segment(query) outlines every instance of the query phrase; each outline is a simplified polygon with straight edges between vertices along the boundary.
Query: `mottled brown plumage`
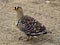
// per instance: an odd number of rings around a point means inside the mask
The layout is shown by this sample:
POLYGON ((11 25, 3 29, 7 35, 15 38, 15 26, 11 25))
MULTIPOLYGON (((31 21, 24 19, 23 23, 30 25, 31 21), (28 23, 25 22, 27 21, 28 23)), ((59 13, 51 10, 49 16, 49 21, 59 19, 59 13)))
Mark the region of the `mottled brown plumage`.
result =
MULTIPOLYGON (((21 7, 15 7, 15 11, 16 9, 18 16, 17 14, 18 20, 17 26, 21 31, 25 32, 25 33, 28 37, 32 36, 37 36, 43 34, 47 34, 46 27, 40 23, 35 19, 29 16, 25 16, 24 17, 23 12, 21 7)), ((30 38, 28 38, 28 39, 29 39, 30 38)))
POLYGON ((42 34, 47 33, 46 31, 45 33, 46 27, 44 26, 33 18, 28 16, 24 16, 20 19, 19 20, 17 24, 17 28, 20 23, 23 25, 22 29, 23 33, 24 31, 26 35, 29 36, 36 36, 42 34))

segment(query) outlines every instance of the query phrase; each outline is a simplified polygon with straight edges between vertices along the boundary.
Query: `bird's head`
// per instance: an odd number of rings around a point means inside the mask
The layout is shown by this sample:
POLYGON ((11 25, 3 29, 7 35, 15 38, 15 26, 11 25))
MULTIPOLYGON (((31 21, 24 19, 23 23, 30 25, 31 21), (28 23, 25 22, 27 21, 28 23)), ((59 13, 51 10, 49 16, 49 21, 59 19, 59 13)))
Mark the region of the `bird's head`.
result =
POLYGON ((14 7, 14 9, 17 13, 17 18, 19 19, 24 16, 22 7, 17 6, 19 7, 14 7))
POLYGON ((14 10, 18 12, 22 12, 22 7, 17 6, 19 7, 14 7, 14 10))

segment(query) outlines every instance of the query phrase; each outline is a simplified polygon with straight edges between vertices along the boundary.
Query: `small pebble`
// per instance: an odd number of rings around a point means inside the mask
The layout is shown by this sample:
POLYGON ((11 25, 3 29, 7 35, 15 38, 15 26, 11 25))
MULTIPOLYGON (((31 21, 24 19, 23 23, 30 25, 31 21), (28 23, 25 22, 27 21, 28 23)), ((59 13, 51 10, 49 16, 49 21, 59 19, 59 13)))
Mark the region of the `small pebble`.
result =
POLYGON ((48 1, 44 1, 48 4, 51 2, 47 0, 48 1))

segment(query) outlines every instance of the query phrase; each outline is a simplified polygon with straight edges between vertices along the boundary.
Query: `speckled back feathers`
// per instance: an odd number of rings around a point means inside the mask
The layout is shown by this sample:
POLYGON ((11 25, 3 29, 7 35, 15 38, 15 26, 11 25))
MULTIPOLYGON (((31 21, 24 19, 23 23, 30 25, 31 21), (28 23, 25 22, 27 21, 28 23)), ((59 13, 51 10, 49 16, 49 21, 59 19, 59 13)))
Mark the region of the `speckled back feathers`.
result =
POLYGON ((26 35, 31 36, 36 36, 42 34, 46 34, 48 32, 45 32, 46 28, 46 27, 33 18, 28 16, 24 16, 18 20, 17 26, 17 28, 20 22, 21 24, 25 26, 22 27, 22 31, 25 32, 26 35))

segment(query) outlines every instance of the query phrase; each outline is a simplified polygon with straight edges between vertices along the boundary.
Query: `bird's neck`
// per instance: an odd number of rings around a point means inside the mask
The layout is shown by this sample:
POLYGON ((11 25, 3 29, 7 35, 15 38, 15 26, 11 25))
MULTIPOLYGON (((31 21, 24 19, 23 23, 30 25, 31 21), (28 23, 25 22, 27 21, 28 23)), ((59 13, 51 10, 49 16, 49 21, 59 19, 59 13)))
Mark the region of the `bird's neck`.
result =
POLYGON ((17 18, 18 20, 22 18, 24 16, 23 12, 17 12, 17 18))

